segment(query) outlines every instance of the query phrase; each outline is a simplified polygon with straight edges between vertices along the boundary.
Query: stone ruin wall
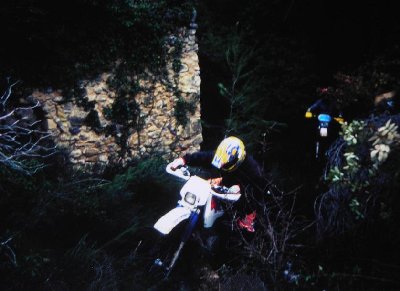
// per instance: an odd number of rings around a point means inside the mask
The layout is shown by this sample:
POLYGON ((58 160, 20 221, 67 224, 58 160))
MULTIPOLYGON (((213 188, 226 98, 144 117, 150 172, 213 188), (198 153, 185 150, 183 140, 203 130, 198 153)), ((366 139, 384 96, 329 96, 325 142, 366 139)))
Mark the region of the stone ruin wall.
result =
MULTIPOLYGON (((33 97, 40 101, 46 116, 48 129, 54 135, 54 139, 59 148, 65 149, 69 156, 69 160, 76 168, 96 166, 104 166, 115 163, 124 165, 132 159, 147 157, 154 154, 160 154, 165 158, 170 159, 187 152, 199 150, 202 139, 202 129, 200 119, 200 73, 198 55, 198 47, 195 37, 196 30, 193 28, 181 30, 176 36, 171 36, 170 40, 180 39, 182 46, 180 58, 181 68, 179 72, 173 71, 173 58, 169 57, 164 76, 153 76, 148 73, 148 77, 139 81, 142 90, 136 95, 135 99, 140 108, 140 118, 144 121, 144 125, 140 131, 133 131, 128 138, 127 154, 120 156, 121 148, 112 135, 98 134, 91 127, 86 126, 83 122, 89 112, 78 106, 74 100, 65 102, 62 90, 47 89, 46 92, 37 90, 32 93, 33 97), (178 98, 175 93, 177 88, 181 93, 181 98, 194 104, 194 111, 186 113, 188 120, 186 125, 179 124, 174 115, 175 107, 178 98)), ((110 106, 116 98, 116 93, 108 87, 107 80, 114 75, 106 71, 95 80, 82 80, 80 83, 86 91, 86 98, 90 101, 95 101, 95 109, 98 113, 101 125, 104 127, 110 124, 110 120, 104 118, 103 109, 110 106)), ((168 47, 169 56, 173 56, 175 48, 171 43, 168 47)))

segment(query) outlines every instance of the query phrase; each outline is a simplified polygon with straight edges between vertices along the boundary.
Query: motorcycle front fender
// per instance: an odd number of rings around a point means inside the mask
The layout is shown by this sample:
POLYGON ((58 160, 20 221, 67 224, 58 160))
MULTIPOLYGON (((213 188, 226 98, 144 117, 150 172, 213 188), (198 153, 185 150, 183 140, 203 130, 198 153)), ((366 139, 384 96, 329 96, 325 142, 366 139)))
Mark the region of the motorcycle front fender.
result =
POLYGON ((165 235, 169 234, 172 229, 174 228, 181 222, 189 217, 191 213, 191 210, 185 207, 183 207, 179 206, 171 210, 166 214, 160 218, 158 220, 153 227, 161 233, 165 235))
POLYGON ((320 136, 323 137, 327 137, 328 135, 328 128, 326 127, 321 127, 319 130, 320 136))

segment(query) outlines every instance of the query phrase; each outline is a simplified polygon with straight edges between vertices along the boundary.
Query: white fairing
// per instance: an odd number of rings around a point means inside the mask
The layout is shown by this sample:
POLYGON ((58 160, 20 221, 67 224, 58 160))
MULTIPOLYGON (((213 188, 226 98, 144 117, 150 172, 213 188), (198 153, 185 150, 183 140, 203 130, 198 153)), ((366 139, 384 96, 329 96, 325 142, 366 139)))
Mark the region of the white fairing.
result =
POLYGON ((190 217, 191 211, 195 211, 198 207, 206 204, 207 200, 210 195, 211 187, 207 181, 196 176, 191 176, 187 182, 185 183, 180 192, 182 199, 178 201, 179 206, 173 209, 159 219, 154 226, 154 228, 164 235, 168 233, 181 222, 190 217), (184 198, 187 192, 193 193, 196 197, 194 204, 192 205, 186 202, 184 198))
POLYGON ((194 208, 205 205, 210 195, 211 190, 211 186, 208 181, 205 180, 197 176, 191 176, 190 178, 185 184, 182 188, 180 192, 182 199, 179 203, 180 204, 189 207, 194 208), (189 192, 192 193, 196 195, 196 201, 194 205, 190 205, 185 202, 184 199, 185 195, 189 192))
POLYGON ((159 232, 165 235, 170 233, 171 230, 184 220, 189 218, 192 211, 197 211, 204 206, 204 228, 212 227, 216 219, 223 215, 223 210, 211 209, 211 201, 214 195, 220 199, 227 200, 233 202, 237 201, 240 197, 240 194, 220 194, 213 191, 209 182, 197 176, 191 176, 186 167, 182 167, 174 170, 172 168, 172 162, 167 166, 166 171, 170 174, 187 181, 181 189, 180 194, 181 198, 178 202, 178 206, 170 211, 159 219, 154 226, 159 232), (188 192, 191 199, 184 200, 188 192))
POLYGON ((191 212, 191 210, 185 207, 176 207, 163 216, 155 223, 154 228, 164 235, 169 234, 170 231, 182 221, 186 219, 190 216, 191 212))
POLYGON ((209 228, 212 227, 215 221, 224 214, 224 211, 222 210, 213 209, 211 208, 212 196, 210 196, 210 199, 208 199, 207 203, 204 210, 204 224, 203 224, 205 228, 209 228))

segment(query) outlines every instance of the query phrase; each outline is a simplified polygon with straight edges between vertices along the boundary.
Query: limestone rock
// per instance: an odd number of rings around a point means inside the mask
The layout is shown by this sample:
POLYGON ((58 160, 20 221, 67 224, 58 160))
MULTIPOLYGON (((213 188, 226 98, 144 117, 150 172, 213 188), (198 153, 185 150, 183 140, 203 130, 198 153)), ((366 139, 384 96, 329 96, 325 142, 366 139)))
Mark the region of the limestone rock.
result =
POLYGON ((75 159, 79 158, 82 154, 82 151, 78 149, 74 150, 70 153, 70 155, 71 157, 75 159))
POLYGON ((131 159, 149 157, 155 154, 159 154, 168 159, 182 155, 186 151, 190 152, 198 150, 202 141, 200 116, 200 87, 201 81, 196 39, 196 26, 188 29, 183 28, 169 38, 166 48, 170 55, 166 63, 165 73, 155 75, 148 71, 139 76, 126 76, 133 82, 138 82, 141 90, 134 98, 139 106, 139 115, 136 121, 142 125, 137 128, 129 128, 129 136, 126 142, 127 152, 126 156, 121 156, 121 145, 119 140, 115 138, 116 133, 109 129, 114 128, 118 129, 121 137, 125 127, 114 123, 110 120, 106 120, 103 113, 104 108, 111 106, 117 97, 117 92, 108 87, 107 80, 116 76, 111 72, 105 72, 90 80, 80 80, 78 85, 84 97, 89 101, 94 103, 94 109, 97 111, 100 123, 104 131, 95 132, 92 128, 83 123, 89 112, 72 99, 66 103, 62 90, 50 88, 44 91, 34 90, 31 95, 33 99, 40 101, 47 119, 47 127, 54 135, 54 141, 60 146, 67 148, 70 152, 70 162, 74 167, 89 168, 99 163, 104 166, 110 163, 118 163, 122 166, 127 164, 131 159), (176 103, 181 98, 195 104, 195 113, 186 112, 190 122, 184 127, 178 123, 174 115, 176 103), (177 44, 180 37, 182 48, 180 61, 181 65, 179 72, 174 72, 172 63, 177 54, 177 44))

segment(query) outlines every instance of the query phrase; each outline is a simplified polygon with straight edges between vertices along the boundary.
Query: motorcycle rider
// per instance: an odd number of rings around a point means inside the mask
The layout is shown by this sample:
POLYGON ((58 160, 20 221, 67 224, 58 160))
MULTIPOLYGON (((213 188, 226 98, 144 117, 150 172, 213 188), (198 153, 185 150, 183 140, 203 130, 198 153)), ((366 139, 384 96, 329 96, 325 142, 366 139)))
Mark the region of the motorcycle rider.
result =
MULTIPOLYGON (((174 160, 172 166, 174 168, 186 165, 208 169, 212 172, 209 180, 215 191, 226 189, 224 193, 235 194, 245 193, 233 206, 241 212, 246 211, 248 207, 246 204, 246 192, 250 186, 255 186, 263 177, 262 169, 252 156, 246 153, 244 143, 237 137, 231 136, 226 138, 220 143, 215 151, 201 151, 193 153, 188 153, 181 157, 174 160)), ((237 220, 237 224, 240 228, 254 233, 254 219, 257 217, 255 211, 248 211, 246 215, 242 218, 237 220)))
POLYGON ((395 114, 399 112, 400 106, 399 97, 396 91, 392 89, 392 91, 385 92, 374 97, 374 108, 373 113, 378 114, 388 113, 389 114, 395 114))
POLYGON ((344 121, 342 115, 342 114, 338 109, 337 103, 334 98, 330 98, 326 96, 322 98, 321 98, 316 101, 308 108, 306 113, 305 116, 307 118, 317 117, 321 114, 325 114, 329 115, 333 118, 339 123, 343 123, 344 121))
POLYGON ((325 152, 329 146, 337 137, 341 127, 340 125, 344 122, 344 119, 338 105, 336 100, 333 96, 329 96, 328 92, 328 88, 322 88, 321 91, 324 94, 323 97, 314 102, 307 110, 305 114, 305 118, 312 121, 310 125, 312 131, 315 131, 315 128, 318 128, 318 132, 315 137, 316 142, 320 145, 322 149, 315 152, 318 158, 318 151, 325 152), (320 128, 324 121, 329 125, 329 135, 327 128, 320 128), (337 122, 330 122, 330 120, 334 120, 337 122))

